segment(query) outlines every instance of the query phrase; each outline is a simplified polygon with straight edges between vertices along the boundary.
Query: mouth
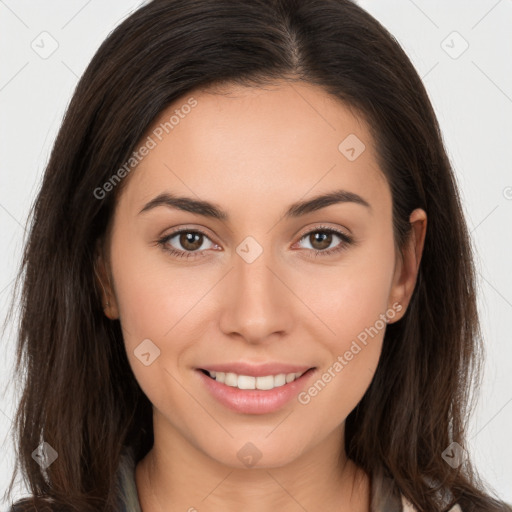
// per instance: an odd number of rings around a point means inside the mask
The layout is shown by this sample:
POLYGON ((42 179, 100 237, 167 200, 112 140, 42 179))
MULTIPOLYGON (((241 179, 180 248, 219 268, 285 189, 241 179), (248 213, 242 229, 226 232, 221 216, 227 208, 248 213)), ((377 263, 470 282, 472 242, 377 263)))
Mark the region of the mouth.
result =
POLYGON ((291 383, 295 381, 314 368, 310 368, 304 371, 296 372, 282 373, 259 376, 238 374, 233 372, 210 371, 205 369, 199 369, 200 371, 213 380, 222 384, 242 390, 259 390, 266 391, 281 387, 291 383))
POLYGON ((212 397, 219 403, 231 410, 244 414, 268 414, 279 410, 300 393, 317 372, 317 367, 304 367, 277 365, 265 365, 257 367, 239 364, 217 366, 213 368, 196 368, 195 372, 212 397), (226 371, 235 369, 239 371, 226 371))

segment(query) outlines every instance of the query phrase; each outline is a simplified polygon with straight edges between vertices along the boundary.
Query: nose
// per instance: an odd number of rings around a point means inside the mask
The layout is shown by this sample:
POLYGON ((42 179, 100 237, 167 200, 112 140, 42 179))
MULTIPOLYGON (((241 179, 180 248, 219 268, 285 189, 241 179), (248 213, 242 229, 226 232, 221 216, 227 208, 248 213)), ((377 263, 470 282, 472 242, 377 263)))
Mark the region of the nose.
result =
POLYGON ((299 302, 287 284, 286 274, 283 269, 278 267, 269 255, 270 251, 264 251, 255 261, 248 263, 236 254, 234 258, 234 267, 224 281, 221 303, 220 328, 228 336, 240 338, 251 344, 268 343, 291 332, 293 324, 293 316, 299 302))

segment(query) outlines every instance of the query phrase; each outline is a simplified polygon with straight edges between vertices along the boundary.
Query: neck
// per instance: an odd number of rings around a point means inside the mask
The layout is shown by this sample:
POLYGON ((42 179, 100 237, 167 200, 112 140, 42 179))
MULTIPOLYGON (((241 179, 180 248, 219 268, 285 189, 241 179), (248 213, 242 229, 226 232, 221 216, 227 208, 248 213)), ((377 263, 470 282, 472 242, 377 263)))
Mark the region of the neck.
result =
POLYGON ((222 464, 190 444, 182 437, 159 437, 155 430, 155 445, 137 465, 135 476, 141 507, 144 512, 215 511, 235 512, 241 509, 247 512, 295 512, 299 510, 336 510, 340 512, 368 512, 370 508, 370 484, 368 476, 344 455, 343 428, 334 430, 331 435, 307 453, 302 454, 285 466, 240 468, 222 464))

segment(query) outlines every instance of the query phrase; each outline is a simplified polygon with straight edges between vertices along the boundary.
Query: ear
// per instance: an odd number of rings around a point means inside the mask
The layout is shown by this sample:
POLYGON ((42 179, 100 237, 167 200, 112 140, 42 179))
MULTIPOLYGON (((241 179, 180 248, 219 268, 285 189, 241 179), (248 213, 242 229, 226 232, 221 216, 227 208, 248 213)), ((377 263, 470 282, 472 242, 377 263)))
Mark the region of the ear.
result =
POLYGON ((106 258, 102 240, 98 240, 96 246, 94 261, 95 281, 101 297, 102 303, 102 307, 106 316, 112 320, 119 318, 118 306, 112 285, 112 278, 108 259, 106 258))
POLYGON ((389 298, 389 307, 397 302, 403 307, 388 323, 392 323, 398 321, 404 316, 412 296, 415 287, 423 250, 426 233, 427 223, 427 217, 424 210, 418 208, 412 212, 409 219, 412 229, 408 240, 403 250, 397 254, 393 282, 389 298))

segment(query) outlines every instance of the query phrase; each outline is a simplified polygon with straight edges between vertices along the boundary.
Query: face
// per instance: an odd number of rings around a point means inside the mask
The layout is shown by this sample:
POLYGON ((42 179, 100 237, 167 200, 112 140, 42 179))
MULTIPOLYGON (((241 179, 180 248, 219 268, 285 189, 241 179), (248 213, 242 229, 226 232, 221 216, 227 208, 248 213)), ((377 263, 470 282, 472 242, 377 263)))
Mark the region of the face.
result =
POLYGON ((265 89, 230 87, 222 91, 200 91, 178 100, 162 113, 139 144, 148 147, 137 167, 127 178, 113 217, 102 271, 111 285, 106 287, 107 316, 120 319, 129 361, 136 379, 154 407, 155 437, 184 443, 197 453, 231 467, 242 467, 253 459, 261 467, 281 467, 323 445, 340 449, 345 419, 361 399, 372 380, 380 356, 387 316, 390 323, 402 318, 412 291, 422 246, 422 236, 403 261, 395 250, 392 226, 392 204, 389 186, 378 165, 372 137, 361 118, 315 85, 280 83, 265 89), (317 197, 332 194, 330 199, 311 202, 317 197))

